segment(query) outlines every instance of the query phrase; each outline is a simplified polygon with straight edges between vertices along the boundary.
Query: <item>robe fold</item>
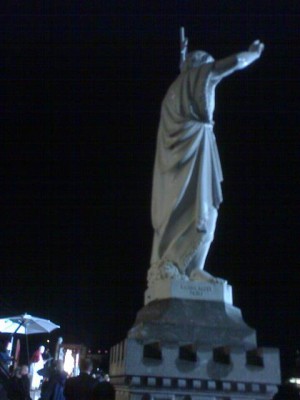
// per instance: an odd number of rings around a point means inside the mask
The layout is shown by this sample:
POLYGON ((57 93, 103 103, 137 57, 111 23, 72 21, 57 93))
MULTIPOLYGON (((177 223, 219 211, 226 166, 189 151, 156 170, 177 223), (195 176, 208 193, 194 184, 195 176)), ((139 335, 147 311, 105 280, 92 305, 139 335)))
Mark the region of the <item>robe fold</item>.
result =
POLYGON ((152 266, 159 266, 166 262, 171 262, 184 274, 191 259, 195 254, 204 239, 211 210, 217 210, 222 200, 222 192, 221 188, 222 174, 221 166, 213 128, 214 92, 217 82, 213 74, 213 63, 207 63, 179 75, 170 87, 162 103, 160 120, 158 132, 152 191, 152 221, 154 232, 154 237, 151 261, 152 266))

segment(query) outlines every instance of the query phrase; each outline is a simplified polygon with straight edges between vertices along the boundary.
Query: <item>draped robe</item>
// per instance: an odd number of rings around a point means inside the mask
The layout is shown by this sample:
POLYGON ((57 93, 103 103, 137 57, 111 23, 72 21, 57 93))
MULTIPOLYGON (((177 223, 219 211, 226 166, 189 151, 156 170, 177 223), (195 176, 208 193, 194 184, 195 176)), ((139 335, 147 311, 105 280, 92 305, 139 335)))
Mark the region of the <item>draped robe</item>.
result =
POLYGON ((152 191, 152 223, 154 231, 154 236, 151 260, 152 268, 157 268, 168 262, 177 267, 182 274, 186 273, 190 262, 197 252, 205 239, 210 214, 212 209, 217 210, 222 200, 222 192, 221 188, 222 174, 219 156, 213 129, 214 94, 216 85, 218 81, 213 72, 214 63, 210 62, 180 74, 170 87, 162 103, 160 120, 158 132, 152 191))

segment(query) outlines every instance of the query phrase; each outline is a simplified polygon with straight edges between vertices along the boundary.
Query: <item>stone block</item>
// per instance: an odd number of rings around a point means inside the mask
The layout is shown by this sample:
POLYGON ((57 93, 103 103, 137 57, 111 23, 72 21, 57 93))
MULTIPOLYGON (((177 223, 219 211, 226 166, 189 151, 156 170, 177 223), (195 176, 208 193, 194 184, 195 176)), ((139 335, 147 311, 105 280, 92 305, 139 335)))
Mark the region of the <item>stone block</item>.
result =
POLYGON ((174 298, 190 300, 196 300, 219 301, 229 304, 232 304, 232 287, 225 282, 215 283, 214 284, 206 282, 187 281, 163 280, 155 283, 145 291, 145 305, 146 305, 155 300, 161 300, 170 298, 174 298))
POLYGON ((165 299, 166 300, 153 301, 139 311, 137 315, 135 323, 128 333, 128 337, 146 343, 158 341, 164 346, 166 344, 171 345, 180 343, 184 344, 191 343, 197 347, 204 345, 208 345, 212 347, 227 346, 234 346, 249 349, 257 348, 256 335, 255 329, 250 328, 244 321, 240 309, 222 302, 203 300, 165 299))

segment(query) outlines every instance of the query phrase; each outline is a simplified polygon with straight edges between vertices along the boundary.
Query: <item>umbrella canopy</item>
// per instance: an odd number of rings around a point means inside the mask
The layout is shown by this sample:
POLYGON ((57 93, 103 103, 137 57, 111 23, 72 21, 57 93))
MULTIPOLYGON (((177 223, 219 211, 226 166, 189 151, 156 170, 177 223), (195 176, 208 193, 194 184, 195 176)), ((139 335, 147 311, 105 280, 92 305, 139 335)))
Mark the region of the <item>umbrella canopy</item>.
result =
MULTIPOLYGON (((54 330, 60 328, 60 326, 53 323, 49 320, 37 317, 32 316, 26 313, 24 314, 0 319, 0 333, 11 333, 11 347, 13 347, 14 335, 17 334, 25 334, 26 336, 27 359, 29 364, 29 356, 28 335, 35 334, 49 333, 54 330)), ((11 349, 10 355, 12 351, 11 349)))
POLYGON ((33 334, 48 333, 56 329, 60 328, 60 326, 55 324, 49 320, 37 317, 32 316, 28 314, 21 315, 0 319, 0 332, 4 333, 21 334, 27 334, 25 335, 33 334))
POLYGON ((12 333, 16 331, 19 326, 19 324, 11 321, 12 320, 6 319, 0 319, 0 333, 12 333))

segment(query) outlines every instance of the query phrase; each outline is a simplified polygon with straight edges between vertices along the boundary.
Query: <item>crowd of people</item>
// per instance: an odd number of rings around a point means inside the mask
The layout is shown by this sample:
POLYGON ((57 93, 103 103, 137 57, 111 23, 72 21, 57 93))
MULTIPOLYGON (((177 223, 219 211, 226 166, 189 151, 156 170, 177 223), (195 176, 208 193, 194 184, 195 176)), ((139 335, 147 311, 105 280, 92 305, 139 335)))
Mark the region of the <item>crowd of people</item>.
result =
POLYGON ((7 382, 6 388, 7 396, 8 400, 30 400, 30 387, 29 370, 27 365, 22 365, 21 367, 17 367, 14 369, 13 367, 9 368, 9 372, 10 376, 7 382))
POLYGON ((40 400, 96 400, 100 399, 105 400, 113 400, 115 392, 113 387, 110 382, 103 381, 98 379, 92 375, 93 365, 92 359, 82 358, 79 365, 80 373, 78 376, 68 377, 68 375, 64 370, 62 361, 58 360, 53 363, 53 367, 51 368, 49 376, 43 380, 41 387, 41 393, 40 400))
POLYGON ((114 400, 115 396, 115 391, 113 385, 108 381, 100 377, 93 374, 93 361, 89 358, 81 358, 79 364, 79 375, 75 376, 69 375, 64 369, 63 361, 59 359, 53 360, 47 353, 44 346, 40 346, 34 353, 30 361, 29 365, 15 366, 11 357, 4 351, 0 351, 0 362, 2 370, 2 375, 6 377, 2 392, 0 390, 0 400, 32 400, 31 394, 38 391, 40 394, 39 400, 114 400))

